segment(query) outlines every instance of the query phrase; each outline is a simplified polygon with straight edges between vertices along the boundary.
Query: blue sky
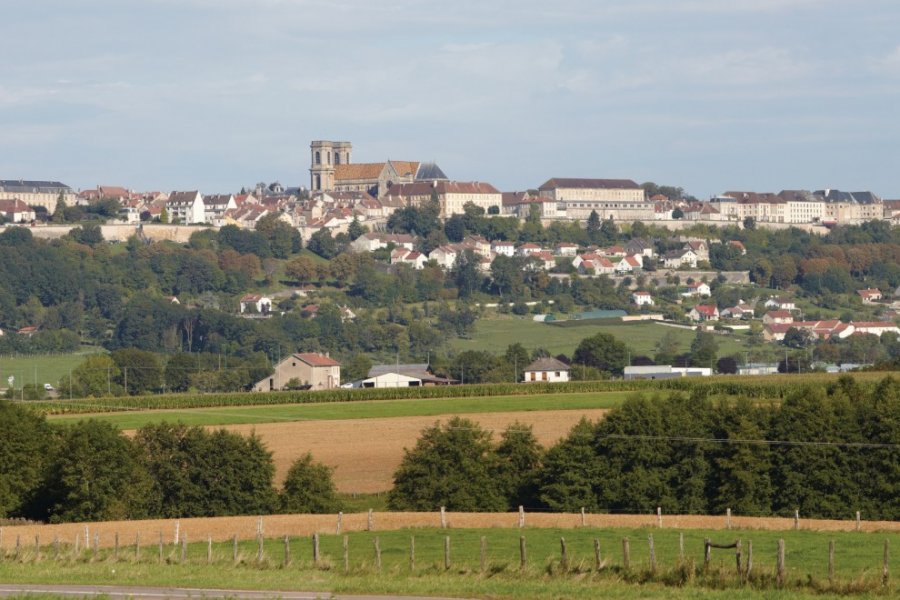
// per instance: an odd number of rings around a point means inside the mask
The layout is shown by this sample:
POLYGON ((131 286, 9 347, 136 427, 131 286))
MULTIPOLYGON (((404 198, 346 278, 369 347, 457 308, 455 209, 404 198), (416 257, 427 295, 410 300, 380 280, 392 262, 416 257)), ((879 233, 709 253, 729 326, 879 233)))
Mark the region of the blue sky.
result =
POLYGON ((355 162, 434 159, 453 179, 489 181, 505 191, 535 187, 552 176, 622 178, 680 186, 700 198, 727 190, 869 189, 886 198, 900 198, 900 4, 892 0, 453 0, 2 0, 4 38, 0 64, 0 178, 58 179, 77 188, 119 184, 141 190, 199 189, 205 193, 234 191, 261 181, 307 186, 310 139, 352 140, 355 162))

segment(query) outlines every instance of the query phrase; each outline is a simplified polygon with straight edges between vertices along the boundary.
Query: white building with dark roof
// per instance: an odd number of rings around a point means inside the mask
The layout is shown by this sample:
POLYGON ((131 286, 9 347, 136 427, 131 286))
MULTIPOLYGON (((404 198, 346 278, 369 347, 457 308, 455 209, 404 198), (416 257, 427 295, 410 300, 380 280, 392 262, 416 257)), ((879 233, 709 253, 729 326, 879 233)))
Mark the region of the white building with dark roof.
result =
POLYGON ((567 382, 570 378, 570 366, 556 359, 551 357, 544 357, 536 360, 526 367, 524 371, 524 382, 567 382))
POLYGON ((68 186, 57 181, 21 180, 0 180, 0 200, 11 200, 18 199, 30 206, 42 206, 52 213, 55 209, 58 200, 61 196, 66 206, 74 206, 77 200, 76 193, 68 186))

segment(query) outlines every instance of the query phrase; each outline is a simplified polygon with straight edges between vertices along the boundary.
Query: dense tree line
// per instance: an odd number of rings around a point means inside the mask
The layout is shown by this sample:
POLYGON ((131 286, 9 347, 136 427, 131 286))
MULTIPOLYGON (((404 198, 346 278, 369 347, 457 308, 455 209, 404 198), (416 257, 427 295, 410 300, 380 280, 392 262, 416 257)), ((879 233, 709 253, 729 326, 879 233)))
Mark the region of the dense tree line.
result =
POLYGON ((165 423, 148 425, 138 430, 133 439, 101 421, 88 420, 69 426, 50 427, 41 416, 0 400, 0 518, 26 518, 54 522, 154 518, 199 517, 286 512, 331 512, 340 509, 330 470, 306 455, 292 465, 282 490, 273 487, 274 467, 271 455, 257 436, 244 437, 234 433, 165 423))
POLYGON ((900 519, 900 383, 888 377, 869 389, 861 387, 847 376, 828 388, 808 388, 788 396, 780 406, 759 406, 747 400, 716 403, 703 397, 679 395, 651 398, 633 397, 596 424, 583 420, 564 439, 543 453, 527 429, 516 424, 503 433, 499 445, 494 444, 490 434, 471 422, 458 418, 425 430, 396 473, 389 503, 397 509, 432 510, 439 505, 454 510, 499 510, 521 504, 558 511, 650 512, 659 506, 667 513, 722 514, 727 508, 744 515, 792 515, 795 509, 807 517, 848 519, 859 509, 868 519, 900 519))

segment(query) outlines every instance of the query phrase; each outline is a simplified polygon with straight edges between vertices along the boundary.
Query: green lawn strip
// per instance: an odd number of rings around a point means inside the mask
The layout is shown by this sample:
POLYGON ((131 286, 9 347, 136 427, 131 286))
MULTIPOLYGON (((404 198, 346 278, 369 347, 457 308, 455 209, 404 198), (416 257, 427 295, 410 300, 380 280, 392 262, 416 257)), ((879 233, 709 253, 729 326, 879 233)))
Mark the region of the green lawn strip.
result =
MULTIPOLYGON (((581 340, 601 332, 611 334, 629 346, 635 355, 653 355, 658 341, 669 332, 680 344, 680 351, 687 352, 697 332, 687 329, 670 327, 650 322, 596 324, 589 321, 582 325, 562 327, 534 321, 529 317, 518 318, 487 318, 476 321, 474 333, 470 338, 456 338, 449 341, 450 346, 457 351, 468 350, 483 350, 502 354, 510 344, 520 342, 528 351, 543 347, 553 355, 564 353, 570 357, 581 340)), ((723 356, 740 352, 745 349, 746 334, 739 333, 728 335, 716 335, 719 346, 719 354, 723 356)))
POLYGON ((734 576, 734 550, 714 550, 709 577, 697 571, 692 582, 678 584, 672 579, 678 559, 678 531, 662 529, 454 529, 450 528, 350 533, 349 538, 350 573, 343 573, 342 538, 336 535, 321 535, 319 569, 313 568, 311 538, 291 538, 291 566, 283 567, 284 541, 271 539, 265 541, 263 563, 257 564, 257 542, 245 541, 239 543, 239 565, 233 565, 231 542, 213 544, 213 565, 207 565, 207 542, 190 542, 183 565, 179 546, 165 545, 163 564, 159 564, 157 545, 142 547, 140 563, 134 561, 133 546, 122 545, 119 562, 113 561, 111 549, 103 549, 95 559, 86 551, 78 561, 71 558, 72 546, 63 546, 61 561, 52 558, 52 548, 44 546, 41 561, 34 562, 31 549, 25 549, 21 562, 14 562, 9 554, 0 564, 0 580, 9 583, 51 583, 209 587, 224 589, 293 589, 394 594, 436 594, 459 597, 538 598, 832 598, 845 597, 814 590, 828 591, 827 570, 828 541, 836 541, 836 582, 840 590, 871 590, 853 597, 890 597, 896 586, 884 590, 879 586, 884 539, 896 547, 900 539, 897 533, 773 532, 757 530, 684 530, 686 561, 702 566, 704 537, 720 543, 742 539, 745 551, 749 540, 753 540, 753 572, 764 578, 750 585, 766 585, 774 570, 777 539, 786 540, 786 591, 742 589, 734 576), (594 572, 593 539, 599 539, 607 567, 600 574, 594 572), (658 568, 655 581, 649 573, 648 535, 654 538, 658 568), (566 538, 570 573, 560 573, 560 537, 566 538), (622 570, 622 540, 628 536, 631 546, 631 570, 622 570), (480 541, 483 535, 487 543, 487 574, 480 573, 480 541), (526 537, 527 568, 519 568, 519 535, 526 537), (450 536, 450 570, 443 570, 444 536, 450 536), (416 570, 410 573, 410 537, 415 536, 416 570), (375 568, 374 542, 377 536, 381 550, 381 572, 375 568))
POLYGON ((82 363, 87 356, 98 353, 105 353, 106 351, 100 348, 90 347, 76 352, 61 354, 18 355, 13 356, 7 355, 0 356, 0 384, 6 388, 10 376, 14 376, 14 386, 19 389, 25 384, 32 384, 36 382, 39 387, 48 382, 55 387, 63 377, 67 377, 70 371, 82 363))
MULTIPOLYGON (((433 416, 466 413, 522 412, 545 410, 572 410, 616 407, 634 392, 593 392, 582 393, 506 396, 393 400, 311 404, 228 407, 205 409, 135 411, 97 414, 90 417, 111 423, 122 429, 136 429, 148 423, 166 421, 175 422, 179 421, 189 425, 220 425, 266 423, 286 421, 385 418, 415 416, 433 416)), ((85 415, 48 416, 51 422, 74 422, 85 419, 85 415)))

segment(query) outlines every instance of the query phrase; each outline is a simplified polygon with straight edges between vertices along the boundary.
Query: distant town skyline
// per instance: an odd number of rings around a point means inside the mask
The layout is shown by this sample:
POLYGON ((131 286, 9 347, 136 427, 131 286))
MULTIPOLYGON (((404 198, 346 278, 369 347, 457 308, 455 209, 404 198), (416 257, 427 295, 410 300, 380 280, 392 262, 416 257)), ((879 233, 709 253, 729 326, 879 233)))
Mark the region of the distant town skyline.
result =
POLYGON ((395 160, 435 161, 452 180, 487 181, 504 191, 532 189, 551 177, 624 178, 676 186, 701 199, 729 190, 768 191, 833 188, 849 191, 869 190, 885 198, 899 198, 900 130, 900 5, 889 0, 846 2, 835 0, 558 0, 461 0, 451 3, 428 0, 13 0, 4 4, 4 56, 0 64, 0 179, 54 179, 79 189, 118 184, 141 190, 199 189, 204 193, 232 192, 260 181, 309 186, 309 141, 329 138, 353 142, 353 163, 395 160))

